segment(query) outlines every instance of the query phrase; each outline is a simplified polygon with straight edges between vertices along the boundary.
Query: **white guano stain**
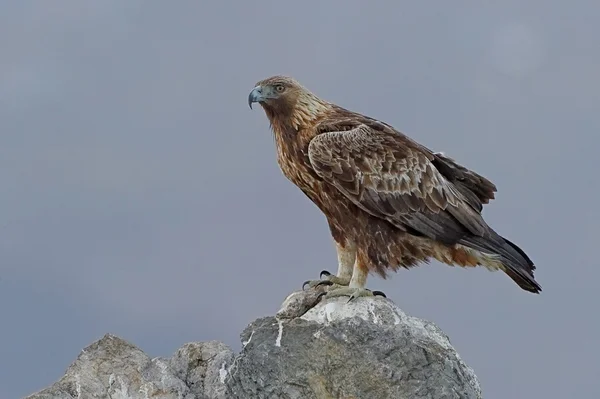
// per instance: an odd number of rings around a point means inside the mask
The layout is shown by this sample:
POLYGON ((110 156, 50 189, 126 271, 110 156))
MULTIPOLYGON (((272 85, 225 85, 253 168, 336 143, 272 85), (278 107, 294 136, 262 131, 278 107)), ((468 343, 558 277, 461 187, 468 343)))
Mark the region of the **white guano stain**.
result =
POLYGON ((276 339, 275 346, 279 347, 281 346, 281 342, 283 331, 283 321, 278 319, 278 335, 276 339))
POLYGON ((223 384, 225 383, 225 380, 228 374, 228 372, 226 368, 226 362, 223 362, 223 363, 219 371, 219 379, 222 385, 223 384))
POLYGON ((247 341, 243 341, 242 343, 243 347, 247 346, 251 341, 254 333, 255 331, 253 330, 247 341))

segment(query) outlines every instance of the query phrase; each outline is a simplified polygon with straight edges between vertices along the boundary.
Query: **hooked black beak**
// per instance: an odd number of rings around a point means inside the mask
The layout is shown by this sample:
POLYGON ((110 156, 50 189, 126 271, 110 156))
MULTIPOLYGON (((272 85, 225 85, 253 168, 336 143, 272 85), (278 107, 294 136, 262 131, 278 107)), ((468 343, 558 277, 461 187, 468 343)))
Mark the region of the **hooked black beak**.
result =
POLYGON ((250 93, 248 97, 248 104, 251 110, 252 108, 252 103, 257 102, 263 101, 264 98, 262 94, 262 87, 260 86, 256 86, 250 93))

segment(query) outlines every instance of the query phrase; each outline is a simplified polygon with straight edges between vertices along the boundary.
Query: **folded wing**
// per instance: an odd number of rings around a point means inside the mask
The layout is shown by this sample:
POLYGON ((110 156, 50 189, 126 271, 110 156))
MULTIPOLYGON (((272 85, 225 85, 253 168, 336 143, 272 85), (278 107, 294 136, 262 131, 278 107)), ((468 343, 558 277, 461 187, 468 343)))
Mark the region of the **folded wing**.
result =
POLYGON ((363 124, 350 130, 325 132, 315 137, 309 145, 309 158, 316 173, 343 193, 359 207, 373 215, 387 220, 399 228, 415 230, 428 237, 448 243, 455 243, 466 234, 485 236, 489 229, 481 216, 458 189, 442 175, 434 165, 435 156, 422 150, 400 136, 373 129, 363 124))

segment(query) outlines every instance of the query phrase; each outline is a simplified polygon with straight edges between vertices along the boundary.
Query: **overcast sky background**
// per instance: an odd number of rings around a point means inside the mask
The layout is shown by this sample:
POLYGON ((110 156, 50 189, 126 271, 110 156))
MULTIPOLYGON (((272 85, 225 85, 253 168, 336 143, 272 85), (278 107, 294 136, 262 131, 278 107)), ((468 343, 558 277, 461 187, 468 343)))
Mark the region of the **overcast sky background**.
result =
POLYGON ((185 342, 218 339, 239 350, 239 333, 253 319, 275 313, 284 297, 323 269, 336 270, 335 252, 324 217, 303 194, 283 177, 276 163, 273 141, 262 109, 248 110, 247 96, 256 81, 274 74, 291 74, 321 97, 388 122, 435 151, 442 151, 491 179, 499 189, 497 200, 485 208, 484 217, 496 230, 524 248, 538 266, 536 277, 545 291, 538 297, 521 290, 504 274, 453 268, 436 263, 396 274, 386 281, 371 276, 369 287, 382 290, 409 314, 436 322, 479 377, 486 398, 599 398, 600 346, 598 238, 598 136, 600 129, 600 3, 591 1, 415 2, 281 2, 256 0, 236 3, 188 1, 21 1, 0 3, 0 398, 18 398, 55 382, 84 347, 109 331, 134 343, 153 356, 168 356, 185 342))

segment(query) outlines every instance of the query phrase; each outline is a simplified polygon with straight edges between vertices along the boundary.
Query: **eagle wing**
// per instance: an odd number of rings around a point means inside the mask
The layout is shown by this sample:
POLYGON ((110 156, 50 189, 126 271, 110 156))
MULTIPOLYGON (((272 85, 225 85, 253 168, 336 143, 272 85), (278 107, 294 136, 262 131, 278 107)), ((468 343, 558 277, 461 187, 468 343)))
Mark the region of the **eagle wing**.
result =
POLYGON ((432 162, 434 165, 447 180, 453 183, 473 208, 480 212, 482 211, 483 205, 488 203, 495 198, 496 186, 489 180, 473 171, 470 170, 459 164, 454 160, 442 153, 438 152, 433 154, 435 157, 432 162))
MULTIPOLYGON (((458 242, 465 236, 489 236, 492 232, 480 215, 481 199, 466 186, 461 188, 450 181, 436 168, 436 161, 444 166, 450 164, 451 160, 440 157, 397 132, 390 132, 386 125, 374 125, 370 123, 355 123, 354 127, 344 126, 344 130, 339 130, 339 122, 329 126, 325 123, 318 126, 319 134, 309 142, 308 157, 316 174, 335 187, 360 208, 374 216, 385 219, 401 229, 419 233, 433 239, 450 244, 458 242)), ((465 172, 452 163, 453 169, 463 174, 463 182, 465 172)), ((455 172, 457 180, 462 176, 455 172)))

